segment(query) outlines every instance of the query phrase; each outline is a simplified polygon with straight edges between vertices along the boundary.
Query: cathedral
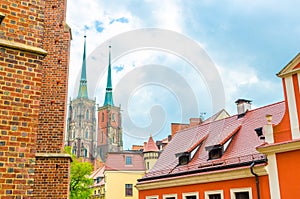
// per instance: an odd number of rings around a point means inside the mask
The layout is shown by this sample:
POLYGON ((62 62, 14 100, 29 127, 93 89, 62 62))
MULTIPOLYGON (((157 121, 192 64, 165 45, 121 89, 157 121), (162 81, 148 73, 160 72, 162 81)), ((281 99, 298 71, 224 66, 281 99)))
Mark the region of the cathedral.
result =
POLYGON ((84 46, 83 59, 81 71, 81 75, 77 98, 70 101, 69 108, 66 145, 71 146, 72 153, 78 158, 81 157, 86 161, 93 162, 99 160, 105 162, 107 152, 116 152, 121 151, 123 147, 122 136, 121 120, 120 107, 115 106, 113 100, 111 69, 111 47, 109 47, 109 58, 105 98, 103 106, 98 107, 98 124, 96 117, 96 101, 89 98, 88 93, 86 67, 87 67, 86 60, 86 37, 85 35, 84 46))

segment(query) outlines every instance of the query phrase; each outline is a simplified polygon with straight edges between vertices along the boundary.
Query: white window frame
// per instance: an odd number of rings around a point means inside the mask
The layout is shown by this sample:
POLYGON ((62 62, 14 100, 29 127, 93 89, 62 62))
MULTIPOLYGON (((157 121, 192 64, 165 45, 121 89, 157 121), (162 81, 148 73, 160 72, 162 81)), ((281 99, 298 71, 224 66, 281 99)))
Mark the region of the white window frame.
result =
POLYGON ((151 196, 146 196, 146 199, 159 199, 159 196, 158 195, 155 195, 151 196))
POLYGON ((224 191, 222 190, 215 190, 211 191, 205 191, 204 195, 205 193, 205 199, 209 199, 209 195, 214 194, 220 194, 221 195, 221 199, 224 199, 224 191))
POLYGON ((182 193, 182 199, 186 199, 186 196, 196 196, 196 199, 199 199, 199 193, 197 192, 191 192, 187 193, 182 193))
POLYGON ((163 199, 166 199, 168 197, 175 197, 175 199, 177 199, 177 194, 164 194, 163 197, 163 199))
POLYGON ((237 192, 248 192, 249 194, 249 199, 252 199, 252 188, 250 187, 246 187, 248 188, 238 188, 230 189, 230 193, 231 199, 236 199, 235 194, 237 192))

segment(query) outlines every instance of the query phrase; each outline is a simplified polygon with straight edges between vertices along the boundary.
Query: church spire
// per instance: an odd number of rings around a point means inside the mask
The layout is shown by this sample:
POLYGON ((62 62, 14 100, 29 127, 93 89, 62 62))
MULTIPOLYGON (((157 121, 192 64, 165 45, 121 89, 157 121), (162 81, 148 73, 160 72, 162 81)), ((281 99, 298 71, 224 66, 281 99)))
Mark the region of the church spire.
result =
POLYGON ((109 57, 108 72, 107 81, 106 92, 105 97, 104 106, 109 105, 114 106, 112 93, 112 89, 111 74, 111 46, 109 46, 109 57))
POLYGON ((88 98, 87 84, 86 71, 86 36, 84 36, 84 47, 83 58, 82 67, 80 83, 78 94, 77 98, 88 98))

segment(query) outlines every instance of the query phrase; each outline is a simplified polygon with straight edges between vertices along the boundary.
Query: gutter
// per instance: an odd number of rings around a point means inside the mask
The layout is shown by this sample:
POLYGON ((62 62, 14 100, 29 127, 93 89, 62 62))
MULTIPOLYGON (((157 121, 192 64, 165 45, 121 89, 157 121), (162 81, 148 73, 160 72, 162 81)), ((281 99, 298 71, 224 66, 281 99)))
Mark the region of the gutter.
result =
POLYGON ((255 178, 256 182, 257 198, 260 199, 260 191, 259 180, 259 176, 255 173, 254 173, 253 168, 256 163, 257 162, 253 162, 250 166, 250 170, 253 176, 254 174, 255 178))
MULTIPOLYGON (((202 173, 211 171, 215 171, 225 169, 237 168, 239 167, 252 165, 253 163, 257 164, 266 163, 267 161, 266 157, 265 159, 257 160, 249 162, 238 163, 229 165, 222 165, 214 167, 203 168, 199 169, 176 173, 171 173, 149 177, 142 178, 137 180, 139 182, 143 182, 151 180, 156 180, 169 177, 173 177, 182 176, 190 174, 202 173)), ((258 199, 260 199, 259 197, 258 199)))

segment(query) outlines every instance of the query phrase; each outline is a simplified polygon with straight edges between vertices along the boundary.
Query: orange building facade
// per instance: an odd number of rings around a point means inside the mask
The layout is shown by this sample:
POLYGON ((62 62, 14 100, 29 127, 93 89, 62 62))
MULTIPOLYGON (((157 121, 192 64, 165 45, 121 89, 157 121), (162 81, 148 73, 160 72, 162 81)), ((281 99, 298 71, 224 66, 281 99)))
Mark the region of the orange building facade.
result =
MULTIPOLYGON (((299 92, 300 78, 300 53, 292 61, 277 74, 282 80, 285 100, 280 102, 252 110, 248 108, 234 116, 229 116, 220 120, 201 124, 178 131, 163 152, 153 168, 142 178, 138 180, 139 199, 278 199, 297 198, 300 194, 300 172, 298 168, 300 161, 300 135, 299 131, 300 117, 300 96, 299 92)), ((237 100, 238 107, 248 107, 251 101, 245 100, 237 100)))

